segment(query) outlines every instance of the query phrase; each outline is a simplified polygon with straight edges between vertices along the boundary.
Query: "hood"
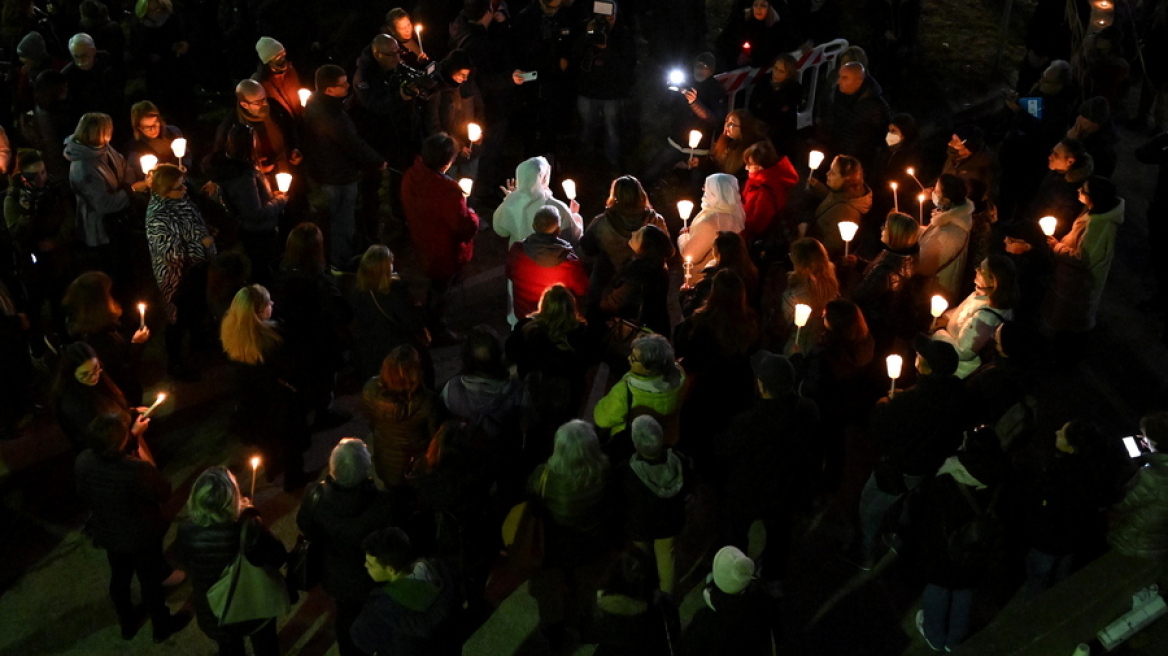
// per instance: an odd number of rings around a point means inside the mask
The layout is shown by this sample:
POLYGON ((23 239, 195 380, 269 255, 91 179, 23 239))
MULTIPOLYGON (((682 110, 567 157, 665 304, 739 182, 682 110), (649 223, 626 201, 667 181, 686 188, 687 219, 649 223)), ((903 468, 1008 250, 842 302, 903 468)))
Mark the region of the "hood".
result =
POLYGON ((35 30, 25 35, 20 41, 17 47, 17 51, 18 57, 33 59, 39 61, 46 59, 48 55, 46 45, 43 36, 35 30))
POLYGON ((78 142, 71 135, 64 140, 64 149, 63 153, 65 158, 70 161, 81 161, 101 158, 110 150, 108 145, 96 148, 85 145, 78 142))
POLYGON ((625 379, 627 384, 633 388, 639 391, 651 394, 664 394, 671 393, 679 387, 684 380, 684 372, 680 372, 679 381, 675 384, 671 384, 667 379, 661 376, 647 377, 641 376, 631 373, 627 374, 625 379))
POLYGON ((771 167, 748 174, 747 186, 764 185, 777 190, 787 189, 794 186, 799 180, 799 175, 787 157, 784 156, 778 163, 771 167))
POLYGON ((442 580, 424 561, 419 561, 414 565, 414 570, 409 577, 399 579, 383 586, 385 593, 393 600, 409 610, 416 612, 425 611, 433 605, 440 595, 442 580))
POLYGON ((974 209, 973 203, 968 200, 961 205, 951 207, 947 210, 942 211, 934 210, 930 223, 928 227, 951 225, 959 227, 965 231, 970 231, 972 227, 972 217, 974 209))
POLYGON ((554 235, 539 233, 534 233, 523 241, 523 252, 541 267, 555 267, 567 260, 573 255, 571 245, 566 241, 554 235))
POLYGON ((629 213, 622 213, 614 207, 606 209, 603 215, 607 220, 609 224, 615 232, 625 237, 626 239, 631 237, 632 233, 644 226, 652 216, 653 210, 647 209, 629 213))
POLYGON ((869 187, 865 186, 861 191, 850 192, 829 190, 828 199, 837 203, 845 203, 851 206, 858 212, 865 215, 871 208, 873 204, 873 193, 869 187))
POLYGON ((651 463, 636 455, 630 459, 630 467, 644 485, 660 498, 667 499, 675 497, 681 490, 684 484, 683 469, 680 458, 670 449, 664 462, 656 463, 651 463))
POLYGON ((482 395, 495 396, 503 393, 512 383, 511 378, 499 379, 476 376, 467 376, 465 375, 460 377, 463 385, 467 392, 473 395, 482 395))
POLYGON ((597 591, 597 608, 604 613, 611 615, 633 617, 644 614, 648 609, 648 602, 619 594, 606 594, 602 591, 597 591))
POLYGON ((1091 220, 1097 222, 1107 222, 1112 223, 1118 226, 1123 224, 1125 219, 1125 200, 1120 198, 1118 204, 1110 210, 1099 214, 1090 214, 1091 220))
POLYGON ((528 159, 520 163, 516 169, 516 192, 521 192, 533 197, 543 195, 543 189, 550 173, 550 166, 547 160, 541 156, 537 156, 528 159))

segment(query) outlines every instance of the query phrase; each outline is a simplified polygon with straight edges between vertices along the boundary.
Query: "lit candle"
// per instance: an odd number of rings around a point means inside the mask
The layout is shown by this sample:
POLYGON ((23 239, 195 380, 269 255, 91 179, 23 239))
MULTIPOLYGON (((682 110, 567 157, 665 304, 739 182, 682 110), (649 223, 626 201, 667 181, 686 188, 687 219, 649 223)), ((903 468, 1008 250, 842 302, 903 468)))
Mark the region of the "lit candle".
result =
MULTIPOLYGON (((700 144, 702 137, 702 133, 697 130, 690 130, 688 143, 690 151, 690 159, 692 160, 694 156, 696 147, 700 144)), ((687 166, 688 168, 688 161, 687 166)))
POLYGON ((795 344, 798 346, 801 330, 807 323, 811 314, 811 307, 808 305, 800 303, 795 305, 795 311, 794 322, 797 328, 795 339, 795 344))
POLYGON ((162 403, 166 400, 167 396, 165 392, 159 392, 154 403, 142 414, 142 418, 145 419, 149 418, 155 409, 162 403))
POLYGON ((919 193, 917 199, 919 204, 919 208, 918 221, 922 224, 924 223, 923 218, 923 207, 926 197, 924 193, 919 193))
POLYGON ((424 55, 424 48, 422 42, 422 36, 423 26, 420 24, 416 24, 415 29, 416 37, 418 42, 419 50, 424 55))
POLYGON ((686 256, 684 266, 684 286, 688 288, 690 286, 692 267, 693 267, 692 256, 686 256))
POLYGON ((171 149, 176 158, 180 159, 185 156, 187 147, 187 140, 184 138, 176 138, 171 143, 171 149))
POLYGON ((137 306, 140 313, 140 329, 144 329, 146 327, 145 320, 146 304, 141 302, 137 304, 137 306))
POLYGON ((562 187, 566 196, 570 200, 575 200, 577 192, 576 185, 574 181, 570 179, 565 179, 562 183, 562 187))
POLYGON ((469 141, 476 144, 482 137, 482 128, 476 123, 472 122, 467 124, 467 133, 469 141))
POLYGON ((688 228, 688 221, 692 214, 694 207, 693 201, 687 200, 679 200, 677 206, 679 216, 683 221, 683 228, 688 228))
POLYGON ((1047 237, 1053 237, 1058 223, 1057 219, 1053 216, 1046 216, 1039 219, 1039 224, 1042 231, 1047 237))
POLYGON ((473 185, 473 180, 469 178, 461 178, 458 182, 459 187, 461 188, 464 195, 468 197, 470 196, 473 185))
POLYGON ((289 173, 284 172, 282 173, 277 173, 276 176, 277 187, 280 192, 285 193, 289 191, 293 176, 289 173))
POLYGON ((157 166, 158 160, 156 156, 149 154, 140 157, 140 165, 144 174, 148 174, 157 166))
POLYGON ((253 456, 250 460, 251 470, 252 468, 251 487, 249 498, 254 500, 254 493, 257 474, 258 467, 260 466, 261 460, 259 456, 253 456))
POLYGON ((817 150, 812 150, 809 155, 809 164, 810 170, 814 171, 818 169, 824 160, 824 153, 817 150))
POLYGON ((744 55, 749 56, 751 52, 751 44, 748 42, 744 42, 742 47, 744 55))
POLYGON ((889 184, 891 188, 894 201, 894 211, 899 211, 897 189, 898 191, 898 183, 894 181, 889 184))
POLYGON ((938 318, 945 312, 948 307, 948 302, 942 295, 933 295, 931 298, 931 313, 934 318, 938 318))
POLYGON ((896 381, 902 373, 903 358, 899 355, 893 354, 886 357, 886 362, 888 375, 891 380, 889 394, 890 399, 894 397, 896 381))
POLYGON ((312 93, 309 89, 301 88, 298 92, 300 103, 302 107, 306 106, 307 101, 311 97, 312 93))
POLYGON ((849 242, 854 239, 859 227, 857 223, 849 221, 843 221, 838 224, 838 227, 841 237, 845 244, 845 258, 849 252, 849 242))
POLYGON ((915 175, 915 171, 913 167, 908 167, 906 171, 909 176, 917 183, 919 187, 923 190, 925 187, 915 175))
POLYGON ((1098 9, 1111 9, 1111 3, 1107 0, 1100 0, 1097 4, 1098 9))

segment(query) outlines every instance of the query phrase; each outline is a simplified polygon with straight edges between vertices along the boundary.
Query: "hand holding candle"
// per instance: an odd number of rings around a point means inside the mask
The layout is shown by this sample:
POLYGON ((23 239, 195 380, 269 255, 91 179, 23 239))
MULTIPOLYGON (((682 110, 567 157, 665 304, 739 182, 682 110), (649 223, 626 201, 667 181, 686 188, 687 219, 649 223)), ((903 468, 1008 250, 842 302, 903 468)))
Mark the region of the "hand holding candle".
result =
POLYGON ((311 97, 312 93, 309 89, 303 88, 298 91, 299 100, 302 107, 306 106, 307 101, 311 97))
POLYGON ((276 179, 278 191, 282 193, 286 193, 289 191, 293 177, 291 173, 276 173, 276 179))
POLYGON ((144 174, 148 174, 157 166, 158 160, 156 156, 149 154, 140 157, 140 163, 141 169, 144 174))
POLYGON ((462 178, 458 181, 458 185, 461 189, 465 197, 469 197, 471 193, 473 186, 473 180, 470 178, 462 178))
POLYGON ((858 230, 859 226, 857 223, 849 221, 843 221, 838 224, 838 227, 841 237, 845 244, 845 257, 848 256, 850 243, 854 238, 858 230))
POLYGON ((570 179, 565 179, 562 183, 562 187, 566 196, 570 200, 575 200, 577 192, 576 185, 574 181, 570 179))
POLYGON ((938 318, 948 309, 948 302, 942 295, 933 295, 931 298, 931 314, 934 318, 938 318))
POLYGON ((145 320, 146 304, 141 302, 137 304, 140 315, 140 329, 144 329, 146 327, 145 320))
POLYGON ((252 468, 251 484, 251 488, 249 496, 249 499, 254 499, 254 493, 257 474, 258 467, 260 466, 261 460, 259 456, 253 456, 250 460, 251 470, 252 468))
POLYGON ((476 123, 472 122, 467 124, 467 135, 470 142, 475 143, 479 142, 482 137, 482 128, 476 123))
POLYGON ((181 159, 185 156, 187 147, 187 140, 184 138, 176 138, 171 143, 171 149, 176 158, 181 159))
POLYGON ((159 392, 154 403, 140 416, 144 419, 148 419, 157 407, 166 400, 167 396, 166 392, 159 392))
POLYGON ((899 355, 893 354, 886 357, 887 372, 891 380, 889 394, 890 399, 894 398, 896 380, 899 378, 902 372, 903 358, 899 355))
POLYGON ((1053 216, 1045 216, 1040 219, 1039 222, 1040 227, 1044 235, 1048 237, 1053 237, 1058 223, 1057 219, 1053 216))

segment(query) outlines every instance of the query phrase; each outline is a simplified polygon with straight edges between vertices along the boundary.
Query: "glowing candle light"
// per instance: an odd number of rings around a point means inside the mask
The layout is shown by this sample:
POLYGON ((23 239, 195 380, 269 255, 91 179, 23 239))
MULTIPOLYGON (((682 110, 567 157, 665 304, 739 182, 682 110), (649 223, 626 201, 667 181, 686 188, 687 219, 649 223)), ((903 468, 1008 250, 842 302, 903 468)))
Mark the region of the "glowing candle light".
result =
POLYGON ((919 193, 917 198, 919 205, 918 222, 923 224, 923 207, 926 197, 924 193, 919 193))
POLYGON ((476 123, 472 122, 467 124, 467 133, 469 141, 476 144, 482 137, 482 128, 476 123))
POLYGON ((693 201, 687 200, 679 200, 677 206, 679 216, 683 221, 683 228, 688 228, 688 220, 692 215, 694 207, 693 201))
POLYGON ((688 144, 691 150, 696 149, 700 143, 703 135, 700 131, 696 130, 690 130, 688 144))
POLYGON ((176 138, 171 143, 171 149, 176 158, 180 159, 185 156, 187 147, 187 140, 184 138, 176 138))
POLYGON ((473 186, 473 180, 469 178, 461 178, 458 182, 459 187, 461 188, 464 195, 465 196, 469 197, 471 193, 473 186))
POLYGON ((570 200, 575 200, 577 193, 576 183, 570 179, 565 179, 562 183, 562 187, 566 196, 570 200))
POLYGON ((948 302, 942 295, 933 295, 931 298, 931 314, 934 318, 938 318, 948 309, 948 302))
POLYGON ((686 256, 684 266, 684 284, 687 289, 690 285, 693 264, 692 260, 692 256, 686 256))
POLYGON ((280 192, 285 193, 289 191, 293 176, 289 173, 277 173, 276 176, 277 187, 280 192))
POLYGON ((838 227, 841 237, 845 244, 845 258, 849 252, 849 243, 854 239, 859 227, 857 223, 849 221, 843 221, 838 224, 838 227))
POLYGON ((743 49, 744 53, 749 55, 749 54, 751 50, 751 44, 748 42, 744 42, 743 45, 743 49))
POLYGON ((298 92, 300 103, 302 107, 306 106, 307 101, 311 97, 312 93, 309 89, 301 88, 298 92))
POLYGON ((893 354, 886 357, 887 373, 891 380, 889 394, 890 399, 894 397, 896 380, 900 377, 902 371, 903 359, 900 355, 893 354))
POLYGON ((1054 235, 1058 222, 1056 218, 1052 216, 1046 216, 1039 219, 1039 224, 1042 231, 1046 236, 1051 237, 1054 235))
POLYGON ((891 188, 894 201, 894 211, 899 211, 898 200, 898 193, 897 195, 898 187, 898 183, 894 181, 889 184, 891 188))
POLYGON ((420 53, 424 54, 424 48, 422 42, 422 36, 423 26, 420 24, 415 24, 415 32, 418 43, 420 53))
POLYGON ((148 154, 140 157, 140 165, 144 174, 148 174, 157 166, 158 160, 156 156, 148 154))
POLYGON ((801 331, 801 328, 807 324, 811 314, 811 307, 808 305, 799 303, 795 307, 795 311, 794 322, 797 328, 795 339, 795 344, 798 345, 801 331))
POLYGON ((809 166, 812 171, 817 170, 821 165, 824 159, 824 153, 817 150, 812 150, 809 155, 809 166))
POLYGON ((921 190, 925 190, 925 187, 915 175, 915 171, 913 167, 908 167, 906 170, 907 174, 917 183, 921 190))
POLYGON ((261 463, 261 460, 259 456, 253 456, 250 460, 251 470, 252 468, 251 483, 251 488, 249 498, 254 499, 254 493, 257 474, 257 470, 261 463))
POLYGON ((149 418, 156 408, 166 400, 167 396, 166 392, 159 392, 154 403, 142 414, 142 418, 145 419, 149 418))
POLYGON ((140 315, 140 329, 144 329, 146 327, 145 320, 146 304, 139 302, 137 305, 140 315))

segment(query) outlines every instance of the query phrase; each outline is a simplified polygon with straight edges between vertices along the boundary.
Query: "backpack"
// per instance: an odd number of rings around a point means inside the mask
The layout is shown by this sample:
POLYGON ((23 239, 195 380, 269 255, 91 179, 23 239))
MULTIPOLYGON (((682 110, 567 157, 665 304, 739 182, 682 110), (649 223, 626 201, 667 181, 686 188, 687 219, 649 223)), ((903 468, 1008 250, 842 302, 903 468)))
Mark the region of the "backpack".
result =
POLYGON ((981 570, 996 564, 1005 552, 1005 527, 994 510, 1002 487, 996 488, 989 503, 984 510, 980 508, 968 485, 954 481, 962 495, 976 514, 947 535, 947 552, 950 562, 963 569, 981 570))

